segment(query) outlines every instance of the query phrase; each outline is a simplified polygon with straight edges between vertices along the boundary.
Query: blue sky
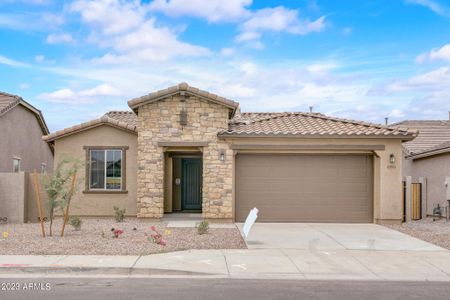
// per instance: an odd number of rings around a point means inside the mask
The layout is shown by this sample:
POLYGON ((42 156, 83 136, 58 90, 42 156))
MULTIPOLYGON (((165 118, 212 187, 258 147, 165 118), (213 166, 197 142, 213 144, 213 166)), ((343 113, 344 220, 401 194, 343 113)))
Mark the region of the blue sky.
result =
POLYGON ((387 116, 393 122, 405 119, 447 119, 450 108, 450 1, 438 0, 348 0, 344 1, 326 0, 257 1, 247 0, 158 0, 136 1, 114 0, 78 0, 68 1, 46 0, 1 0, 0 8, 0 90, 19 95, 42 110, 49 126, 52 131, 98 117, 107 111, 128 109, 126 100, 185 81, 192 85, 240 102, 242 111, 307 111, 310 105, 316 111, 336 116, 382 123, 387 116))

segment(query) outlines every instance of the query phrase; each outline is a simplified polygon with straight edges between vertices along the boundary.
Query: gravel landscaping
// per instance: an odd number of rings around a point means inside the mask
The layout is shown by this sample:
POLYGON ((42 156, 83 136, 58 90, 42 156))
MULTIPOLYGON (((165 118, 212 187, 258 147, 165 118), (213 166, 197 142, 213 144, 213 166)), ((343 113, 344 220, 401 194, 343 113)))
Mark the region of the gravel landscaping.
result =
POLYGON ((431 243, 436 245, 450 250, 450 222, 447 222, 445 219, 437 220, 433 222, 432 218, 428 218, 422 220, 403 223, 400 225, 386 225, 386 227, 393 229, 417 238, 431 243))
MULTIPOLYGON (((42 238, 40 234, 40 227, 39 223, 27 224, 0 224, 0 255, 105 255, 142 255, 191 249, 245 249, 246 246, 237 228, 210 228, 207 234, 199 235, 196 228, 168 228, 165 222, 148 222, 132 218, 126 218, 124 222, 118 223, 113 219, 82 218, 82 226, 80 231, 75 231, 68 223, 64 238, 59 237, 62 223, 61 218, 55 221, 53 227, 53 237, 42 238), (151 225, 156 226, 157 230, 164 235, 167 245, 162 246, 149 241, 145 233, 151 234, 151 225), (123 230, 125 232, 118 238, 113 238, 112 228, 123 230)), ((48 234, 48 221, 45 225, 48 234)))

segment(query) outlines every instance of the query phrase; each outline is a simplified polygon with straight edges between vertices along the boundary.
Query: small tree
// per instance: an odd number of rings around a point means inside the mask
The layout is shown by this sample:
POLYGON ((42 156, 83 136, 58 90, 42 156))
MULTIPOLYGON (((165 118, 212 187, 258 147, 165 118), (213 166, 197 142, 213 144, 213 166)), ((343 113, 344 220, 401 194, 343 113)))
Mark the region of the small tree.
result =
POLYGON ((62 158, 58 163, 53 173, 50 177, 45 180, 44 185, 44 190, 46 191, 48 198, 47 206, 49 210, 49 217, 50 221, 49 228, 49 235, 52 236, 52 228, 55 211, 59 210, 63 211, 64 207, 65 207, 70 196, 70 186, 71 180, 76 173, 79 168, 81 164, 79 161, 68 158, 62 158))

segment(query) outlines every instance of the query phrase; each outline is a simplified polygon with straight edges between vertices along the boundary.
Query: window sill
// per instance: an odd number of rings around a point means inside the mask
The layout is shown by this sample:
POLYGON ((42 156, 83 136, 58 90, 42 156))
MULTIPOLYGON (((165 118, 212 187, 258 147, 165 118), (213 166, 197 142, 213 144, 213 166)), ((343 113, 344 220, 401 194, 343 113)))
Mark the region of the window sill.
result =
POLYGON ((84 189, 83 194, 128 194, 128 191, 126 190, 117 190, 119 191, 111 190, 85 190, 84 189))

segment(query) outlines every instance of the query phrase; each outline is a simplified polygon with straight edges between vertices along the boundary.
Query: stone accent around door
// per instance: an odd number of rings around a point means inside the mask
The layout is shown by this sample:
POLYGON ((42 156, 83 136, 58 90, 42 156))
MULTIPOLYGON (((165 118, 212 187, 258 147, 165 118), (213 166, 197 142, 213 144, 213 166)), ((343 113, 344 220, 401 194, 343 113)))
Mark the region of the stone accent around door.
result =
POLYGON ((162 142, 203 142, 208 145, 203 146, 203 186, 202 213, 204 218, 211 219, 233 219, 232 201, 233 189, 232 185, 233 171, 233 152, 227 143, 218 140, 217 133, 222 130, 227 129, 230 115, 230 109, 222 105, 193 96, 187 97, 177 95, 143 105, 138 108, 138 155, 137 162, 138 166, 137 189, 137 216, 147 218, 161 218, 164 213, 164 147, 157 145, 162 142), (183 109, 187 112, 187 126, 180 125, 180 115, 183 109), (224 153, 225 159, 220 161, 220 153, 224 153))

